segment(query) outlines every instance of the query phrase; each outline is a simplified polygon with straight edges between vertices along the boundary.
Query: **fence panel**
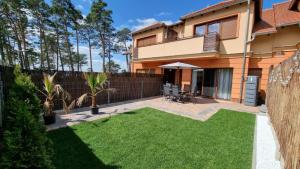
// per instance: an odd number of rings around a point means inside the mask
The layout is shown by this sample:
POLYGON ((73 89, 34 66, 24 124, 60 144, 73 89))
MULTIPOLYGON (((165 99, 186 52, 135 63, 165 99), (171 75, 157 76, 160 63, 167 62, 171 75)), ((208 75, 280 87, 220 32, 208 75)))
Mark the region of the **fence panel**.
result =
POLYGON ((300 103, 300 50, 294 56, 276 67, 270 69, 270 74, 268 87, 267 92, 267 103, 268 111, 270 118, 272 124, 277 136, 279 142, 280 148, 280 152, 283 158, 285 166, 285 169, 300 169, 300 103))
MULTIPOLYGON (((162 84, 162 76, 160 75, 136 74, 132 73, 122 73, 118 74, 113 74, 109 75, 109 83, 110 87, 116 89, 115 92, 109 92, 111 93, 104 92, 100 93, 97 97, 97 104, 101 105, 104 104, 113 103, 147 97, 158 96, 160 92, 162 84)), ((72 95, 72 99, 76 99, 85 93, 89 91, 89 89, 83 77, 83 72, 65 72, 59 71, 56 76, 55 81, 61 85, 67 91, 72 95)), ((43 88, 42 80, 43 78, 43 72, 36 70, 29 71, 24 71, 30 75, 32 80, 39 89, 43 88)), ((5 74, 5 79, 11 79, 4 83, 4 88, 8 88, 8 86, 12 83, 11 80, 13 77, 13 68, 3 67, 0 66, 0 71, 3 70, 2 74, 5 74)), ((55 101, 55 109, 61 109, 62 105, 61 101, 55 101)), ((38 93, 41 100, 44 100, 44 96, 40 93, 38 93)), ((85 106, 90 106, 90 101, 82 105, 85 106)), ((50 74, 54 74, 56 72, 50 72, 50 74)))

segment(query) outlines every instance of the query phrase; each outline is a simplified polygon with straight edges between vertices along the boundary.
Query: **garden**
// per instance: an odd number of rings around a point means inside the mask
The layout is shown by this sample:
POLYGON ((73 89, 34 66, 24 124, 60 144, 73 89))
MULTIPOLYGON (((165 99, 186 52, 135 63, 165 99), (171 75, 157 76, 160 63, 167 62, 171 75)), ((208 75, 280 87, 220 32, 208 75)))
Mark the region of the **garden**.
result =
POLYGON ((77 125, 47 132, 44 123, 55 123, 55 103, 62 102, 64 112, 69 114, 73 107, 78 106, 85 102, 92 103, 90 114, 95 114, 98 110, 96 97, 98 93, 110 91, 119 92, 111 88, 106 87, 107 79, 106 74, 85 74, 82 78, 86 80, 87 93, 83 93, 80 97, 71 99, 70 93, 55 81, 55 75, 44 74, 44 79, 41 79, 43 88, 38 88, 27 74, 21 72, 19 68, 15 68, 13 81, 9 88, 4 110, 6 115, 4 128, 3 151, 1 149, 1 168, 86 168, 206 168, 250 168, 252 164, 253 141, 255 121, 255 114, 238 112, 222 109, 208 120, 204 122, 172 114, 151 108, 144 108, 125 112, 118 115, 90 122, 83 122, 77 125), (38 93, 44 96, 45 100, 39 100, 38 93))

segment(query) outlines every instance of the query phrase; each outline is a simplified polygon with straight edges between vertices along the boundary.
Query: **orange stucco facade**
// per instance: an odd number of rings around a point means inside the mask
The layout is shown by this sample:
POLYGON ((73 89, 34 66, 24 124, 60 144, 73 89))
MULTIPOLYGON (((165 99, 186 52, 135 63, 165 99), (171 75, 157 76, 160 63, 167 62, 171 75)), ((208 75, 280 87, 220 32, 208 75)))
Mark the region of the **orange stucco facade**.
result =
MULTIPOLYGON (((172 25, 169 29, 157 28, 133 34, 134 43, 133 45, 137 51, 136 58, 132 60, 131 68, 133 72, 143 69, 151 69, 157 74, 164 74, 164 70, 158 66, 175 62, 181 62, 191 64, 197 66, 202 69, 232 69, 231 101, 239 101, 240 97, 240 90, 243 68, 243 50, 245 46, 245 31, 246 13, 247 5, 243 3, 228 8, 210 13, 185 19, 178 25, 172 25), (198 49, 205 45, 203 39, 190 40, 190 38, 183 38, 183 40, 172 42, 164 42, 163 38, 166 30, 171 29, 177 31, 181 38, 188 34, 188 37, 193 36, 194 26, 200 23, 211 22, 215 19, 222 18, 222 16, 232 16, 230 15, 238 16, 236 37, 229 39, 219 40, 219 51, 208 52, 198 49), (138 47, 136 43, 140 37, 148 36, 156 33, 160 43, 148 46, 138 47)), ((259 70, 260 74, 260 80, 259 87, 261 98, 265 97, 268 82, 269 70, 270 66, 279 64, 284 60, 292 56, 295 52, 300 41, 300 30, 299 25, 290 25, 276 28, 276 32, 268 32, 261 34, 254 35, 254 28, 257 22, 254 2, 250 5, 249 28, 249 34, 247 40, 247 56, 245 60, 245 78, 254 70, 259 70)), ((181 75, 181 86, 192 84, 192 69, 183 69, 181 75)))

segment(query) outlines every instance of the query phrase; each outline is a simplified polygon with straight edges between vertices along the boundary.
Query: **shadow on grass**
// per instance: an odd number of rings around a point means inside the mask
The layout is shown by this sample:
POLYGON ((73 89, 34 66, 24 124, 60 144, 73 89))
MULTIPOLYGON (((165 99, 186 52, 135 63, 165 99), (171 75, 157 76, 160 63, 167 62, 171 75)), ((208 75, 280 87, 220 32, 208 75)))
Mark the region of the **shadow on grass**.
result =
POLYGON ((134 111, 131 111, 127 112, 123 113, 123 114, 128 115, 133 115, 138 114, 134 111))
POLYGON ((54 153, 53 158, 53 162, 56 168, 59 169, 81 169, 85 168, 90 169, 119 169, 122 167, 113 165, 107 165, 93 153, 93 150, 89 148, 89 145, 83 142, 74 132, 71 128, 65 128, 53 131, 52 131, 48 133, 49 138, 52 140, 53 144, 54 153))

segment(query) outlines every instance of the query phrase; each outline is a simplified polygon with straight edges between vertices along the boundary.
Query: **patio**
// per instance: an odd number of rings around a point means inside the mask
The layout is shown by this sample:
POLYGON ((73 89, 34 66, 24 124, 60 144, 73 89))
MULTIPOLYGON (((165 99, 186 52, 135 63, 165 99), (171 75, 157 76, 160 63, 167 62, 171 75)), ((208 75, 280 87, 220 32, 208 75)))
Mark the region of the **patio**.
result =
POLYGON ((106 118, 110 116, 142 108, 149 107, 157 109, 163 111, 181 116, 187 117, 195 120, 206 121, 221 109, 225 109, 237 111, 242 112, 259 113, 259 107, 251 107, 240 104, 222 100, 209 99, 198 97, 194 98, 189 102, 183 103, 171 102, 166 100, 162 97, 152 97, 152 98, 136 100, 129 101, 112 104, 106 105, 102 105, 100 108, 100 112, 104 112, 97 115, 91 115, 89 108, 84 108, 76 109, 73 113, 69 114, 64 114, 58 111, 57 120, 55 124, 47 126, 47 130, 52 130, 68 126, 71 126, 86 121, 93 121, 99 119, 106 118))

